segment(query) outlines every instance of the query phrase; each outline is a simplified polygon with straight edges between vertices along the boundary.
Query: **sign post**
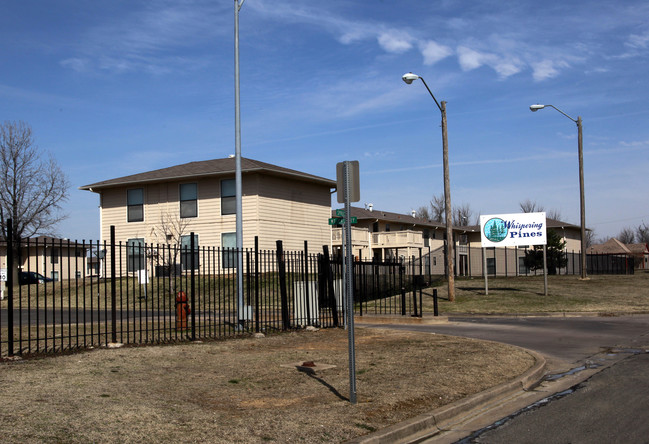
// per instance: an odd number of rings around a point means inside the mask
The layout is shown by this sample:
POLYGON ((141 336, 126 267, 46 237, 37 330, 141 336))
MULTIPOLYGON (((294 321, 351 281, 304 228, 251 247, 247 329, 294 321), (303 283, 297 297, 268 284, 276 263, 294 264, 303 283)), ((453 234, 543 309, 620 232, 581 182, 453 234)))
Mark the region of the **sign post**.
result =
POLYGON ((354 325, 353 269, 353 258, 351 236, 351 228, 352 218, 348 216, 350 213, 350 202, 358 202, 360 198, 359 171, 359 161, 345 161, 337 164, 337 199, 339 203, 344 203, 344 211, 340 210, 336 210, 336 215, 340 217, 344 217, 344 241, 345 259, 344 263, 346 296, 347 297, 346 312, 347 327, 348 331, 349 353, 350 401, 352 405, 357 403, 356 388, 354 325))
MULTIPOLYGON (((490 215, 480 216, 481 242, 483 248, 492 247, 499 247, 531 245, 543 245, 544 249, 544 273, 545 277, 544 282, 545 287, 544 292, 547 297, 547 267, 545 254, 547 241, 546 212, 540 212, 538 213, 526 213, 510 214, 490 215)), ((485 291, 488 295, 488 284, 486 264, 486 250, 485 250, 483 266, 483 271, 485 278, 485 291)))

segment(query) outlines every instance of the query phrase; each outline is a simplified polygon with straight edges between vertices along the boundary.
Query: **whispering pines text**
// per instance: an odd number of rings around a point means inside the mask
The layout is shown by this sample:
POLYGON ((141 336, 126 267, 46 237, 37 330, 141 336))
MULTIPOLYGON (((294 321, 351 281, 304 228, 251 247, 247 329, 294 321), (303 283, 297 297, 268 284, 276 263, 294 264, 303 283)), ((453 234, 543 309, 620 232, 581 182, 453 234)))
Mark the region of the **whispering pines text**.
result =
POLYGON ((543 237, 542 227, 543 229, 543 223, 531 222, 533 223, 525 224, 518 223, 514 220, 510 221, 505 221, 505 224, 508 230, 510 238, 514 238, 539 237, 543 237), (536 231, 522 231, 524 230, 538 230, 536 231))

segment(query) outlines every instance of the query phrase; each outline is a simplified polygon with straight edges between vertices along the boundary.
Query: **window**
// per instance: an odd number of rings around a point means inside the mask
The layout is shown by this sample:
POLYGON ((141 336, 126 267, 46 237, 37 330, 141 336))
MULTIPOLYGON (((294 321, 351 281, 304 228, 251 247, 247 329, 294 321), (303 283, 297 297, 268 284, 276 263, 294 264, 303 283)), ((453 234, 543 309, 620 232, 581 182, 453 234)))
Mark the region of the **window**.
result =
POLYGON ((424 229, 422 234, 424 242, 424 247, 429 247, 430 245, 430 240, 429 242, 430 237, 430 233, 429 229, 424 229))
POLYGON ((59 262, 59 257, 60 253, 59 248, 51 248, 50 253, 50 263, 53 264, 58 264, 59 262))
MULTIPOLYGON (((192 262, 191 235, 182 235, 181 238, 181 264, 183 270, 191 270, 192 262)), ((194 247, 193 251, 194 269, 199 269, 199 254, 198 239, 198 235, 194 234, 194 247)))
POLYGON ((223 215, 236 214, 236 188, 235 179, 225 179, 221 181, 221 214, 223 215))
POLYGON ((496 265, 495 258, 486 258, 487 270, 488 275, 492 275, 495 276, 496 274, 496 265))
POLYGON ((137 189, 133 189, 127 190, 127 222, 135 222, 144 221, 143 206, 144 201, 143 196, 143 191, 142 187, 137 189))
POLYGON ((128 239, 126 247, 127 249, 127 272, 135 272, 141 270, 145 268, 145 258, 144 239, 140 238, 135 238, 133 239, 128 239))
POLYGON ((236 268, 236 233, 222 233, 221 245, 222 247, 222 268, 236 268))
POLYGON ((52 281, 58 282, 59 280, 59 272, 57 271, 52 271, 51 274, 51 278, 54 280, 52 281))
POLYGON ((468 236, 464 234, 459 236, 459 244, 462 245, 468 245, 468 236))
POLYGON ((180 184, 180 217, 183 218, 197 217, 197 183, 190 183, 186 184, 180 184))

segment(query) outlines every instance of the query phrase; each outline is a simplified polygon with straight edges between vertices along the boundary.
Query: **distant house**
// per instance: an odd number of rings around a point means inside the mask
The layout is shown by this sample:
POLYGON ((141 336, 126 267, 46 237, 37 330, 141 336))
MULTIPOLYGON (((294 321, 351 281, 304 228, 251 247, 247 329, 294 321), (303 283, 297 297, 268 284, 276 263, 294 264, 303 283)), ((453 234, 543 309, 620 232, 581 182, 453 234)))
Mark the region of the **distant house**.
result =
MULTIPOLYGON (((102 181, 80 187, 99 195, 101 240, 109 240, 110 226, 115 226, 116 238, 131 245, 166 244, 173 236, 179 236, 183 246, 188 246, 193 231, 195 246, 236 247, 235 158, 223 158, 213 160, 199 161, 102 181)), ((331 209, 331 189, 336 187, 335 181, 306 173, 250 159, 242 158, 242 163, 243 248, 252 248, 257 235, 260 249, 275 249, 275 240, 283 240, 285 250, 302 249, 306 240, 316 248, 330 244, 331 232, 328 222, 331 209)))
POLYGON ((589 247, 588 254, 597 255, 617 255, 634 258, 634 269, 649 269, 649 246, 645 243, 629 244, 625 244, 615 238, 612 238, 602 244, 597 244, 589 247))
MULTIPOLYGON (((19 270, 25 272, 35 272, 55 281, 74 279, 81 279, 90 273, 87 267, 87 253, 89 246, 85 244, 47 236, 40 236, 21 240, 21 250, 20 257, 14 259, 19 270)), ((7 268, 7 253, 6 242, 0 245, 0 252, 1 256, 0 263, 1 268, 7 268)))

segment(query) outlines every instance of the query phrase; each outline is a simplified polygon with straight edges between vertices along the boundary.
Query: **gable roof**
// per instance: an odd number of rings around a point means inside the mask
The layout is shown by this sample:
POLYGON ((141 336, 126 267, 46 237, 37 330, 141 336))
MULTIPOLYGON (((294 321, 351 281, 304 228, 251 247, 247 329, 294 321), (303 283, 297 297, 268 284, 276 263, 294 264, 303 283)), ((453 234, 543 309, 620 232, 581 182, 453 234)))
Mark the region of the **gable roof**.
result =
MULTIPOLYGON (((155 170, 107 180, 79 187, 80 190, 86 190, 96 192, 101 189, 129 185, 194 179, 200 177, 227 176, 235 174, 235 157, 193 162, 155 170)), ((241 174, 254 173, 262 173, 293 178, 299 180, 318 183, 332 188, 336 187, 336 182, 332 180, 298 171, 247 158, 241 158, 241 174)))
POLYGON ((645 243, 635 243, 633 244, 626 244, 626 246, 630 251, 631 253, 636 254, 649 254, 649 245, 645 243))
POLYGON ((627 246, 615 238, 612 238, 603 244, 593 245, 586 251, 589 253, 614 254, 631 254, 631 252, 627 246))

